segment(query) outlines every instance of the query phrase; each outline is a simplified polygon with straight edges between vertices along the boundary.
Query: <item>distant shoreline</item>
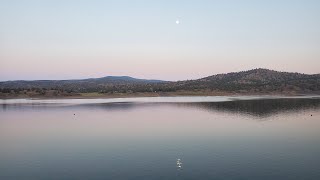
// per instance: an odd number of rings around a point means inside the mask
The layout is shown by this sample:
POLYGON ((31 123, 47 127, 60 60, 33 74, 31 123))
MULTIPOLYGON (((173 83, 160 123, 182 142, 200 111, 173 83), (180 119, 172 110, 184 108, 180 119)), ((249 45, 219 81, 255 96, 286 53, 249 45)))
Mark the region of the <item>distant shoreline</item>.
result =
POLYGON ((30 96, 22 94, 16 95, 8 95, 0 94, 0 99, 100 99, 121 98, 128 98, 151 97, 182 97, 205 96, 301 96, 320 95, 320 93, 308 93, 286 92, 281 92, 259 93, 246 93, 224 92, 206 92, 198 91, 200 92, 190 91, 182 91, 178 92, 164 92, 158 93, 154 92, 136 93, 81 93, 65 95, 51 96, 40 95, 30 96))
POLYGON ((224 74, 219 74, 202 78, 201 79, 170 82, 157 80, 139 79, 127 76, 108 76, 100 78, 71 80, 56 80, 20 81, 14 81, 0 82, 0 99, 25 98, 59 99, 76 98, 109 98, 142 97, 202 96, 206 96, 251 95, 284 95, 288 96, 297 95, 301 95, 320 94, 320 74, 309 75, 296 73, 282 72, 266 69, 259 68, 246 71, 235 72, 224 74))

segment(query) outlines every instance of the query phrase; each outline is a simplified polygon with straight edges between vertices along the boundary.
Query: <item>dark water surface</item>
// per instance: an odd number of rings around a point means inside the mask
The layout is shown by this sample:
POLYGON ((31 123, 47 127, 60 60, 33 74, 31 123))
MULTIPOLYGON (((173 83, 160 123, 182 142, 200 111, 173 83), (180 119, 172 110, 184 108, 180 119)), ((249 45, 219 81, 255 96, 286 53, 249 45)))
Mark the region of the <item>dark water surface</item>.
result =
POLYGON ((289 179, 320 179, 320 98, 283 98, 281 99, 264 99, 242 100, 219 102, 127 102, 123 101, 119 102, 82 104, 52 103, 48 104, 36 103, 32 104, 28 103, 22 104, 12 103, 0 105, 0 179, 149 179, 289 179), (177 167, 177 158, 181 159, 182 167, 177 167))

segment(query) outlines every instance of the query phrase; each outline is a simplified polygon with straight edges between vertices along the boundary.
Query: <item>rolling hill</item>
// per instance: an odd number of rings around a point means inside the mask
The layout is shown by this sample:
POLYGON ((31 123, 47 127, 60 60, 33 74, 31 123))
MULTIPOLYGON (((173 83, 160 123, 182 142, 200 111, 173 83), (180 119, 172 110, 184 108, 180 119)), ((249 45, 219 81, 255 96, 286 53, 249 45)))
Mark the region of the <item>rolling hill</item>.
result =
POLYGON ((26 81, 22 80, 14 81, 10 81, 0 82, 0 88, 4 88, 15 89, 21 88, 25 89, 30 88, 44 88, 48 89, 53 88, 61 88, 65 89, 82 88, 96 88, 111 85, 143 84, 150 83, 158 83, 163 82, 165 81, 157 80, 139 79, 128 76, 104 76, 106 77, 96 78, 83 79, 69 80, 42 80, 26 81))
POLYGON ((99 78, 95 78, 74 80, 48 80, 26 81, 10 81, 0 82, 1 96, 13 96, 23 94, 50 95, 70 95, 82 93, 91 93, 110 94, 156 93, 160 95, 214 95, 223 93, 228 94, 240 93, 245 94, 320 94, 320 74, 314 74, 310 75, 306 74, 286 72, 282 72, 266 69, 259 68, 246 71, 234 72, 223 74, 219 74, 194 80, 178 81, 173 82, 167 81, 157 80, 139 79, 127 76, 108 76, 99 78))
POLYGON ((248 70, 248 71, 235 72, 224 74, 219 74, 195 80, 187 81, 182 81, 177 83, 181 89, 207 89, 225 91, 248 92, 285 92, 283 91, 290 92, 315 92, 320 90, 320 74, 315 74, 311 75, 298 73, 282 72, 271 70, 259 68, 259 69, 248 70))

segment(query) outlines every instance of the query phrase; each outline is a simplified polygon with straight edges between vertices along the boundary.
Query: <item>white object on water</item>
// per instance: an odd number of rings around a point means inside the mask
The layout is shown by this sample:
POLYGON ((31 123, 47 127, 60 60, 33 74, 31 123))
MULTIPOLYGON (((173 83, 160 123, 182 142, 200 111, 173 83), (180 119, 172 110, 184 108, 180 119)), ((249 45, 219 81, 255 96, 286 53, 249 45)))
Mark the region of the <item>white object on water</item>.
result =
POLYGON ((182 168, 182 164, 181 159, 177 159, 177 162, 176 163, 178 168, 182 168))

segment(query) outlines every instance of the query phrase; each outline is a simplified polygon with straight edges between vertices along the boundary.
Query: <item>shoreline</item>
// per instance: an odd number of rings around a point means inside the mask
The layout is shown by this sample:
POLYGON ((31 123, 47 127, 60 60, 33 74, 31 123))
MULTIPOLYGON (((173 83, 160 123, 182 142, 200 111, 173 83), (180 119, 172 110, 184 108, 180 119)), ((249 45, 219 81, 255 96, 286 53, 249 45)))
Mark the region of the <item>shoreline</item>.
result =
POLYGON ((0 97, 1 100, 18 99, 49 99, 47 100, 54 99, 103 99, 124 98, 132 98, 153 97, 197 97, 214 96, 218 97, 221 96, 233 96, 237 97, 246 96, 288 96, 286 97, 295 96, 320 96, 320 94, 318 93, 294 93, 290 92, 284 93, 274 93, 276 92, 270 93, 229 93, 225 92, 213 93, 206 93, 182 92, 184 93, 178 92, 180 93, 174 92, 168 92, 164 93, 129 93, 131 94, 126 93, 110 94, 88 93, 84 93, 71 95, 51 96, 12 96, 0 97))
POLYGON ((4 107, 4 108, 8 105, 15 105, 13 106, 20 105, 43 105, 43 104, 47 105, 51 104, 60 105, 76 105, 95 104, 130 103, 216 103, 233 101, 264 100, 277 100, 284 99, 282 100, 297 99, 305 99, 320 101, 320 95, 302 95, 298 96, 272 95, 233 95, 231 96, 173 96, 151 97, 132 97, 110 98, 45 98, 47 99, 41 98, 35 98, 13 99, 0 99, 0 106, 4 107))

